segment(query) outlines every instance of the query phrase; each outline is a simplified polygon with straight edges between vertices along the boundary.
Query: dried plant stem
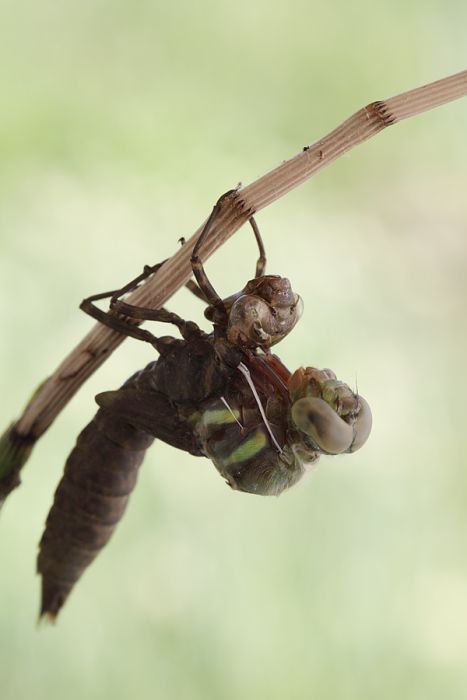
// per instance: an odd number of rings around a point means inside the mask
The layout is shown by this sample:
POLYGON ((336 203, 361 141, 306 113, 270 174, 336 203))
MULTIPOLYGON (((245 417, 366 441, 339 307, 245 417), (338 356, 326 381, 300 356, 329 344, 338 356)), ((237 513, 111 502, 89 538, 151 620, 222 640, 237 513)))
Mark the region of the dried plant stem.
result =
MULTIPOLYGON (((206 259, 246 222, 251 214, 265 207, 299 185, 346 152, 394 123, 467 95, 467 70, 457 74, 382 101, 374 102, 361 109, 326 136, 244 188, 238 191, 237 197, 228 200, 214 224, 211 234, 202 251, 202 260, 206 259)), ((97 323, 88 334, 64 360, 52 376, 40 386, 17 422, 0 438, 0 501, 3 482, 6 493, 19 483, 19 478, 7 488, 6 481, 12 482, 12 472, 17 473, 26 460, 35 441, 43 434, 66 404, 84 382, 105 360, 124 339, 121 335, 97 323)), ((191 276, 190 256, 197 237, 201 230, 201 226, 189 241, 144 284, 129 297, 128 301, 133 304, 156 308, 162 306, 191 276)))

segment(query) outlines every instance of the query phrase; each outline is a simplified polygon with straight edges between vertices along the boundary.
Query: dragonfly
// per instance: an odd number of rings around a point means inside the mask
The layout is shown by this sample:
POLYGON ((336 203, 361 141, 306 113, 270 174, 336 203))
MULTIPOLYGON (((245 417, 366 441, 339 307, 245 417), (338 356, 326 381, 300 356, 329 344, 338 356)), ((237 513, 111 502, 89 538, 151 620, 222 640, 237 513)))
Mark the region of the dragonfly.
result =
POLYGON ((142 274, 121 289, 87 297, 80 306, 84 311, 119 333, 152 344, 160 357, 129 378, 119 390, 103 392, 95 397, 100 410, 80 434, 66 464, 40 544, 37 567, 42 580, 41 616, 54 620, 80 576, 109 540, 124 513, 145 453, 156 438, 195 456, 207 456, 232 489, 259 495, 279 495, 299 481, 320 456, 356 452, 366 441, 371 431, 372 417, 368 402, 328 369, 300 368, 292 373, 270 349, 291 331, 302 314, 303 303, 286 278, 265 274, 266 258, 263 243, 254 217, 249 218, 260 252, 254 277, 238 292, 221 300, 208 278, 198 253, 226 198, 236 195, 231 190, 218 200, 192 252, 191 263, 196 283, 191 279, 188 288, 207 303, 205 314, 212 324, 212 332, 203 332, 197 324, 163 308, 157 310, 128 304, 121 298, 157 271, 164 263, 145 268, 142 274), (182 337, 158 336, 138 326, 141 321, 158 321, 176 327, 182 337), (109 311, 101 310, 95 302, 110 297, 109 311))
POLYGON ((329 371, 306 367, 291 373, 270 349, 292 330, 300 315, 300 303, 287 282, 278 277, 265 275, 265 255, 253 215, 353 148, 391 125, 467 95, 467 70, 361 108, 332 131, 242 189, 218 202, 191 253, 191 243, 183 246, 169 261, 149 269, 118 292, 89 297, 81 307, 100 322, 36 391, 20 417, 0 436, 0 505, 20 483, 20 472, 36 443, 80 386, 127 336, 151 343, 159 353, 159 359, 132 377, 119 390, 98 395, 99 412, 81 434, 66 464, 65 476, 59 486, 41 544, 38 567, 43 581, 42 612, 52 618, 56 616, 77 580, 110 537, 125 508, 144 454, 156 437, 193 454, 208 457, 232 488, 260 494, 277 494, 294 484, 321 455, 355 451, 365 443, 371 429, 371 411, 366 401, 329 371), (249 219, 261 251, 255 277, 238 293, 221 300, 205 274, 200 255, 205 259, 249 219), (160 307, 192 274, 197 279, 187 285, 207 303, 206 314, 213 326, 210 334, 160 307), (163 321, 179 329, 182 338, 157 337, 138 326, 145 320, 163 321), (110 309, 104 312, 94 302, 110 297, 110 309), (106 470, 106 450, 113 468, 106 470))

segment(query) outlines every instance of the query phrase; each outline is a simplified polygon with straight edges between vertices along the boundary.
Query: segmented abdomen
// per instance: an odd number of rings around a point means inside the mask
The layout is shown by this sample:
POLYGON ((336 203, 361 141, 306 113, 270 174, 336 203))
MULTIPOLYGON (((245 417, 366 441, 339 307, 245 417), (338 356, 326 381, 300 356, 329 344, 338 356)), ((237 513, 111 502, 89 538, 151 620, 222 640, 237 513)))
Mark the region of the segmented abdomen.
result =
POLYGON ((125 419, 102 407, 78 437, 77 442, 66 463, 64 474, 55 493, 54 502, 47 519, 45 531, 41 540, 38 561, 38 572, 42 577, 42 591, 41 614, 54 619, 77 580, 110 538, 126 507, 130 494, 135 486, 138 470, 147 449, 154 439, 151 435, 130 425, 125 419))
POLYGON ((126 507, 129 496, 135 485, 138 470, 147 449, 156 437, 194 455, 203 455, 201 444, 186 417, 192 413, 192 403, 196 404, 205 398, 221 391, 225 382, 224 372, 215 363, 212 339, 203 335, 187 343, 183 340, 167 339, 167 348, 158 361, 151 363, 128 379, 120 389, 99 394, 95 399, 101 408, 91 422, 80 434, 76 444, 66 463, 64 475, 55 494, 54 503, 47 519, 45 532, 41 540, 38 561, 38 571, 42 577, 42 595, 41 614, 54 618, 64 603, 74 584, 110 538, 126 507))

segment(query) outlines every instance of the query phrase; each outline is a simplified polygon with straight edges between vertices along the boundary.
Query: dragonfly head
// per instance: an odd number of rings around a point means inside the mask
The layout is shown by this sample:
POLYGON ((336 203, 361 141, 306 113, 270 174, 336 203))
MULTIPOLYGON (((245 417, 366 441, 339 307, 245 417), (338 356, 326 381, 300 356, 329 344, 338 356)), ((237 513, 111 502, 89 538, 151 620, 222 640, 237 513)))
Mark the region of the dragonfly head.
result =
POLYGON ((241 291, 223 300, 224 312, 211 306, 204 312, 207 318, 220 326, 224 326, 227 339, 234 345, 240 345, 247 348, 255 348, 259 347, 266 349, 282 340, 293 328, 303 313, 303 303, 300 297, 293 292, 289 280, 275 275, 265 275, 249 281, 241 291))
POLYGON ((288 388, 292 403, 291 416, 294 426, 308 437, 321 452, 328 454, 352 453, 361 448, 368 438, 372 428, 372 414, 368 403, 363 397, 353 392, 348 385, 338 380, 333 372, 328 369, 320 370, 310 367, 298 369, 289 379, 288 388))

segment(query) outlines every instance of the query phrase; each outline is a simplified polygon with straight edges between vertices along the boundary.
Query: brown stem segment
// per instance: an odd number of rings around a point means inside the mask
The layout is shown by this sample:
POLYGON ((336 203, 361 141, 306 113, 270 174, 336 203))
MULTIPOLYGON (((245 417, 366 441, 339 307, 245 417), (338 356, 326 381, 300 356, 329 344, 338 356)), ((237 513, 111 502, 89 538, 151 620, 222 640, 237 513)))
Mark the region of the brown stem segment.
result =
MULTIPOLYGON (((467 70, 382 101, 373 102, 360 110, 327 135, 238 192, 236 197, 227 198, 213 224, 209 238, 202 246, 200 258, 204 261, 254 214, 302 183, 350 149, 370 138, 394 123, 467 95, 467 70)), ((125 338, 116 332, 97 324, 62 363, 53 374, 38 390, 16 423, 0 439, 0 498, 19 483, 18 473, 36 440, 40 438, 70 399, 90 375, 99 367, 125 338)), ((142 286, 128 298, 128 303, 159 309, 191 276, 190 258, 202 225, 189 241, 142 286)))

